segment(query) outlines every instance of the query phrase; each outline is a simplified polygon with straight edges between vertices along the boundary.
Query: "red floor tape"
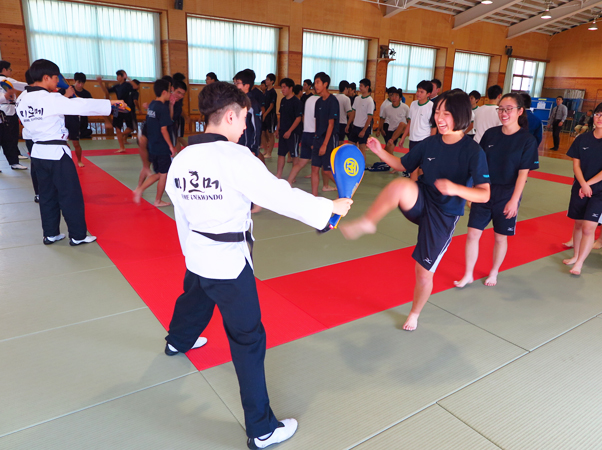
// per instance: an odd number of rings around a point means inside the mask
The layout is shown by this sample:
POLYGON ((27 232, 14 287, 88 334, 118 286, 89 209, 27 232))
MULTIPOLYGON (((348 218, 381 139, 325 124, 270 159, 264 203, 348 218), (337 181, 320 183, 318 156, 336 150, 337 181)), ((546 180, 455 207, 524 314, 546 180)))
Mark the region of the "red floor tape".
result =
MULTIPOLYGON (((414 282, 414 264, 411 247, 264 281, 256 281, 268 338, 268 347, 273 347, 411 301, 414 282)), ((132 191, 93 163, 86 159, 86 169, 78 170, 84 194, 88 227, 91 233, 98 237, 98 243, 165 328, 169 326, 175 300, 181 293, 185 268, 174 221, 146 201, 139 205, 132 204, 132 191)), ((572 221, 566 218, 565 212, 519 222, 517 236, 510 239, 508 253, 502 271, 563 251, 560 243, 569 238, 572 228, 572 221)), ((197 369, 201 370, 230 361, 229 348, 218 310, 204 334, 211 344, 187 354, 197 369)), ((453 288, 453 280, 461 278, 464 268, 465 235, 453 239, 435 277, 435 292, 453 288)), ((493 239, 491 230, 486 230, 481 241, 481 255, 474 278, 484 277, 490 266, 493 239)), ((85 156, 114 154, 113 150, 85 151, 85 156)), ((162 351, 163 343, 158 335, 157 340, 158 351, 162 351)))

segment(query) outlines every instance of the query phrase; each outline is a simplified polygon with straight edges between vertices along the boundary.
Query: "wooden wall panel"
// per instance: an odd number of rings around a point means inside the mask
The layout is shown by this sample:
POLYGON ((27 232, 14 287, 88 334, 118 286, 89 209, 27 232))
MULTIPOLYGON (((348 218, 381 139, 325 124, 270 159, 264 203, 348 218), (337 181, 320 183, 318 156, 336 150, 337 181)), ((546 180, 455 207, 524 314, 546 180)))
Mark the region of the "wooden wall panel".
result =
POLYGON ((29 66, 29 61, 25 27, 21 25, 0 24, 0 52, 2 59, 10 62, 13 70, 13 78, 24 81, 26 72, 29 66))

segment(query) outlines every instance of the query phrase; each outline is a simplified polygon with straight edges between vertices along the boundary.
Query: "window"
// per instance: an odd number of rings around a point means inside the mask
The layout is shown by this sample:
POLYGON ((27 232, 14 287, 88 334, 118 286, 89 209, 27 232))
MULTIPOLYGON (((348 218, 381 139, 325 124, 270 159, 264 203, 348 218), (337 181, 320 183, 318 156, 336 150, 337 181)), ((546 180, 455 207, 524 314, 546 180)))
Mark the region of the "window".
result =
POLYGON ((487 82, 489 73, 490 57, 485 55, 460 52, 456 52, 455 55, 452 82, 452 89, 458 88, 467 93, 475 90, 485 96, 487 86, 487 82))
POLYGON ((331 77, 331 86, 334 90, 343 79, 351 82, 358 82, 366 76, 366 65, 368 41, 363 39, 319 33, 303 32, 302 79, 309 79, 313 80, 316 73, 324 72, 331 77))
POLYGON ((416 85, 423 80, 431 80, 434 76, 435 67, 436 49, 432 48, 422 47, 391 43, 390 46, 396 53, 395 60, 390 62, 387 69, 387 81, 386 83, 388 87, 394 86, 401 89, 405 92, 416 92, 416 85))
POLYGON ((51 60, 59 66, 64 76, 72 77, 75 72, 84 72, 88 77, 99 75, 106 78, 114 78, 117 70, 124 69, 130 78, 137 78, 144 81, 155 80, 160 72, 159 17, 157 13, 54 0, 24 0, 24 7, 30 56, 32 61, 42 58, 51 60))
POLYGON ((507 76, 504 88, 504 92, 525 92, 534 97, 540 97, 545 74, 546 62, 541 62, 510 58, 508 64, 507 73, 511 76, 507 76))
POLYGON ((255 71, 258 83, 269 73, 276 73, 277 63, 278 37, 279 32, 278 28, 241 23, 215 20, 193 17, 188 17, 187 21, 188 33, 188 48, 189 78, 192 83, 205 83, 207 73, 214 72, 219 80, 231 82, 238 71, 249 68, 255 71))

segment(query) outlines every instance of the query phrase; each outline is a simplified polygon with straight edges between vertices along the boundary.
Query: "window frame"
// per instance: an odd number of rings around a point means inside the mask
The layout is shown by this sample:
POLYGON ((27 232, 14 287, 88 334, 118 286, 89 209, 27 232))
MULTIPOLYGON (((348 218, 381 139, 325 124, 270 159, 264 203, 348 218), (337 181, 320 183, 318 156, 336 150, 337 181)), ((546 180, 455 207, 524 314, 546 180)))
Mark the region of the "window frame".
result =
MULTIPOLYGON (((435 77, 437 55, 438 47, 431 46, 418 44, 414 43, 397 41, 389 41, 389 47, 392 48, 392 45, 402 45, 407 46, 411 48, 424 48, 433 50, 433 56, 432 73, 430 76, 429 81, 435 77)), ((388 64, 387 70, 387 78, 385 82, 387 87, 392 86, 399 88, 401 88, 404 93, 413 94, 417 93, 415 87, 410 88, 398 86, 393 82, 389 85, 389 74, 392 72, 388 69, 392 66, 396 66, 393 61, 388 64)), ((407 67, 406 76, 406 80, 411 80, 409 75, 413 65, 410 64, 411 58, 411 52, 407 64, 403 67, 407 67)))

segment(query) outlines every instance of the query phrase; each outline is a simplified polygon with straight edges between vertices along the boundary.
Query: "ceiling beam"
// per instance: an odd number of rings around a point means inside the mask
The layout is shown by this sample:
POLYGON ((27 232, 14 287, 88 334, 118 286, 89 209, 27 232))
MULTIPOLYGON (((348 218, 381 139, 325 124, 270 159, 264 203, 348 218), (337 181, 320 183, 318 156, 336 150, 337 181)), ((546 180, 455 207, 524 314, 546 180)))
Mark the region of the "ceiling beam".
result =
POLYGON ((416 5, 420 0, 409 0, 405 1, 401 0, 391 0, 388 2, 393 4, 387 4, 384 16, 384 18, 389 18, 407 9, 416 5))
POLYGON ((593 8, 602 4, 602 0, 588 0, 584 1, 580 0, 573 0, 550 10, 551 19, 545 20, 541 19, 541 14, 538 15, 509 27, 507 38, 510 39, 543 28, 547 25, 557 22, 574 15, 593 8))
POLYGON ((491 15, 501 11, 510 6, 520 3, 523 0, 500 0, 491 5, 485 5, 480 3, 473 7, 461 13, 456 15, 453 29, 455 30, 471 24, 491 15))

